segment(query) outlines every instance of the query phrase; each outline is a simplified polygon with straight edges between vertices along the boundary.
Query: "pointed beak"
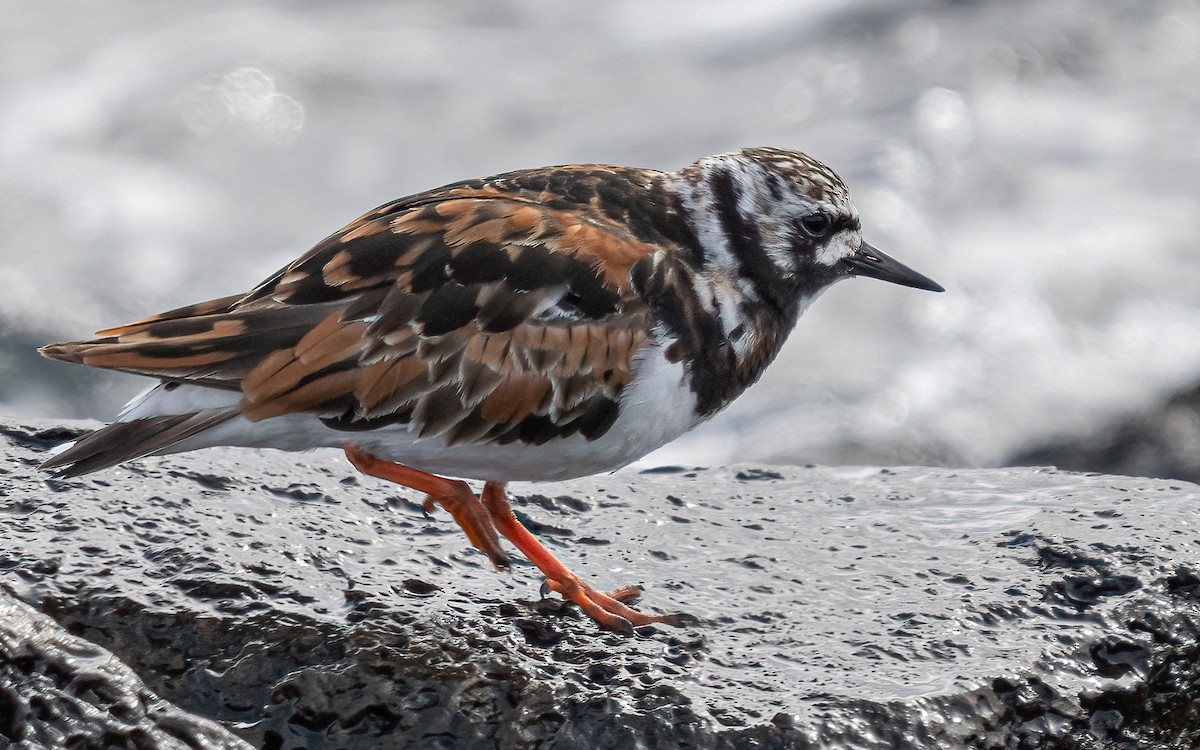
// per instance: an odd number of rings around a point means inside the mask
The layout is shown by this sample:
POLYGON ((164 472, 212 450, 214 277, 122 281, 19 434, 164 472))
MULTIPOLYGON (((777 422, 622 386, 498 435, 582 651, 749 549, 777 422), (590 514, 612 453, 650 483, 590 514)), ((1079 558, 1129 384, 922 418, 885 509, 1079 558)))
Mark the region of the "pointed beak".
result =
POLYGON ((863 241, 858 252, 842 260, 849 274, 874 278, 885 281, 928 291, 943 292, 944 288, 929 278, 899 262, 863 241))

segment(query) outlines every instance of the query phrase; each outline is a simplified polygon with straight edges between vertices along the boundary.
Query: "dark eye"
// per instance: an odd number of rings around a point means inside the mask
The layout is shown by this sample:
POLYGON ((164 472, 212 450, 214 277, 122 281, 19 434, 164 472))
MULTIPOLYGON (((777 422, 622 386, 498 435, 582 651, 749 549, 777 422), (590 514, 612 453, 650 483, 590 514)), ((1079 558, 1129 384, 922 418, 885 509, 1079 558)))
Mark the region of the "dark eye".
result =
POLYGON ((817 212, 804 216, 799 220, 799 224, 802 230, 811 237, 818 238, 826 234, 830 229, 832 222, 829 216, 823 213, 817 212))

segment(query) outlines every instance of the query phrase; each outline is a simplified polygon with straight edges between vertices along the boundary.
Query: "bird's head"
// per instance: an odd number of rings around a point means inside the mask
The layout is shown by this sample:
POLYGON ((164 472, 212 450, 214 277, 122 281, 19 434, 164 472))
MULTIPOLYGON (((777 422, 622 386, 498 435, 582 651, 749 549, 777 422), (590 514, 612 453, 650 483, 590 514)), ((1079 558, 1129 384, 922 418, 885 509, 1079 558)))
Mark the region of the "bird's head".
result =
POLYGON ((874 248, 862 239, 858 213, 842 180, 825 165, 803 153, 785 149, 764 147, 745 149, 700 160, 680 171, 682 203, 691 216, 707 262, 743 276, 757 296, 784 306, 813 297, 835 281, 852 276, 866 276, 928 291, 944 291, 937 283, 874 248))

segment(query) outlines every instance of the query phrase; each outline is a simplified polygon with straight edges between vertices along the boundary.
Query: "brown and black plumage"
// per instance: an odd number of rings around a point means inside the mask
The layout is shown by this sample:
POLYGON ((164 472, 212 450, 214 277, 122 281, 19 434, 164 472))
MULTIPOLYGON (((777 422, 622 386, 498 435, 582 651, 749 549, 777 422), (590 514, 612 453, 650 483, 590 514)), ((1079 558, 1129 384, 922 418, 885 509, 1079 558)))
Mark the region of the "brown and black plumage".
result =
POLYGON ((502 489, 507 481, 560 479, 615 469, 651 451, 717 412, 757 379, 779 349, 801 311, 819 292, 840 278, 863 274, 929 290, 941 288, 861 241, 858 217, 844 185, 828 168, 799 152, 763 148, 710 157, 675 173, 602 165, 550 167, 458 183, 389 203, 355 220, 249 292, 193 305, 100 332, 94 340, 46 346, 41 353, 53 358, 155 377, 159 383, 130 403, 117 422, 86 436, 43 465, 71 477, 138 457, 223 444, 284 448, 341 447, 360 470, 419 489, 452 512, 474 543, 502 567, 507 561, 497 534, 508 537, 545 572, 551 585, 609 628, 673 620, 639 613, 622 604, 629 591, 603 596, 562 567, 513 519, 502 489), (437 474, 485 480, 480 499, 463 483, 437 474))

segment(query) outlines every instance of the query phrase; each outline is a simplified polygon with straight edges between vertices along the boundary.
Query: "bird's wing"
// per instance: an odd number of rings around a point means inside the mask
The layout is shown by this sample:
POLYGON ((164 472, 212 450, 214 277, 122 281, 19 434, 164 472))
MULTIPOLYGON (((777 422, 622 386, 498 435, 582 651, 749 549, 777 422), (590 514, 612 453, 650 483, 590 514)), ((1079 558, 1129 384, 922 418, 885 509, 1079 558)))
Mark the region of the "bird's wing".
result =
POLYGON ((660 249, 587 203, 553 203, 482 186, 428 194, 368 213, 244 296, 203 303, 101 332, 94 341, 50 345, 42 353, 54 358, 243 392, 239 410, 254 421, 294 412, 319 414, 332 426, 351 430, 402 421, 422 436, 442 434, 447 441, 541 441, 576 432, 595 438, 612 424, 637 351, 647 342, 653 321, 646 303, 630 286, 630 269, 660 249))

